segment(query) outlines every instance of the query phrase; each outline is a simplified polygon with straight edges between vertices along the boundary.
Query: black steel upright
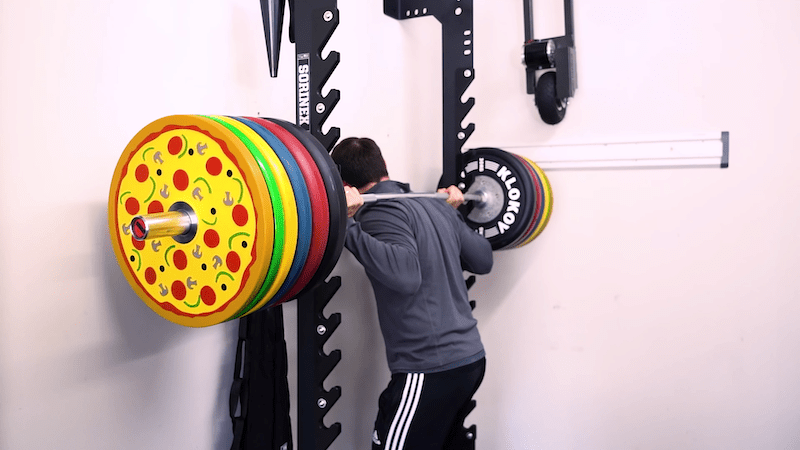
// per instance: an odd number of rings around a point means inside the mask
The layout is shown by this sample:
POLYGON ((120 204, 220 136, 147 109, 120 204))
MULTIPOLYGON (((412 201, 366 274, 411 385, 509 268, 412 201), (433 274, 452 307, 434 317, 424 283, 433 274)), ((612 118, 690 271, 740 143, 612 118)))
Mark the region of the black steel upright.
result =
POLYGON ((443 170, 440 184, 447 186, 456 184, 461 167, 461 149, 466 141, 474 131, 475 125, 471 122, 465 127, 460 126, 464 119, 474 105, 474 98, 469 98, 463 103, 461 99, 474 78, 473 55, 473 0, 444 0, 433 2, 426 0, 384 0, 384 14, 399 20, 403 20, 426 16, 433 16, 442 24, 442 51, 443 125, 443 170))
POLYGON ((328 427, 324 423, 323 419, 341 395, 341 388, 336 386, 327 391, 322 384, 341 359, 341 351, 337 349, 325 354, 323 346, 341 322, 341 315, 337 312, 326 318, 323 313, 324 308, 333 297, 341 285, 341 278, 337 276, 323 283, 297 298, 298 324, 298 394, 297 401, 298 419, 297 434, 298 450, 323 450, 328 448, 341 432, 341 424, 337 422, 328 427))
MULTIPOLYGON (((326 318, 322 312, 342 284, 339 277, 332 278, 297 298, 298 324, 298 387, 297 408, 298 414, 297 441, 299 450, 326 450, 341 432, 341 423, 334 423, 329 427, 325 425, 323 419, 341 395, 341 388, 336 386, 327 391, 324 387, 324 381, 341 359, 341 350, 334 350, 326 354, 323 347, 341 321, 341 314, 335 313, 326 318)), ((321 90, 340 61, 339 52, 331 51, 326 58, 321 57, 323 49, 340 21, 336 0, 289 0, 291 15, 290 38, 295 45, 296 83, 297 90, 296 124, 309 131, 329 152, 340 138, 340 128, 331 127, 327 133, 322 132, 322 126, 339 100, 340 92, 332 88, 324 97, 321 90)))
MULTIPOLYGON (((426 0, 384 0, 384 13, 389 16, 398 20, 403 20, 432 15, 442 24, 442 85, 443 107, 442 174, 440 186, 456 185, 462 166, 462 147, 474 131, 475 126, 472 122, 463 128, 461 124, 476 102, 472 96, 465 101, 460 100, 474 79, 473 54, 473 0, 444 0, 433 2, 426 0)), ((457 424, 460 430, 454 437, 453 448, 468 449, 475 449, 476 425, 464 428, 464 422, 468 414, 474 409, 476 403, 473 399, 458 413, 457 424)), ((468 289, 476 280, 472 277, 466 281, 468 289)), ((469 302, 473 308, 475 302, 469 302)))
POLYGON ((322 51, 339 23, 339 14, 336 0, 296 0, 291 2, 293 31, 293 43, 295 41, 297 88, 296 123, 310 132, 330 151, 341 136, 339 128, 333 127, 327 133, 323 133, 321 128, 340 98, 340 91, 332 89, 323 97, 321 90, 340 61, 340 54, 333 50, 323 60, 322 51))

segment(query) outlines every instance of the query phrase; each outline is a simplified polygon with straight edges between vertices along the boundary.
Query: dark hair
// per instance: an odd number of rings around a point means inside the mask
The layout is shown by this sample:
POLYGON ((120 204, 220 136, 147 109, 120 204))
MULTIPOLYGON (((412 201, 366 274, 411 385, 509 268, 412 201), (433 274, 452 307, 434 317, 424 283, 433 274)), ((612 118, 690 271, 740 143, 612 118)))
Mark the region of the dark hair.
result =
POLYGON ((334 148, 331 154, 332 159, 340 168, 341 176, 344 182, 359 189, 372 182, 378 182, 383 178, 389 176, 379 146, 371 138, 363 138, 349 137, 339 142, 334 148))

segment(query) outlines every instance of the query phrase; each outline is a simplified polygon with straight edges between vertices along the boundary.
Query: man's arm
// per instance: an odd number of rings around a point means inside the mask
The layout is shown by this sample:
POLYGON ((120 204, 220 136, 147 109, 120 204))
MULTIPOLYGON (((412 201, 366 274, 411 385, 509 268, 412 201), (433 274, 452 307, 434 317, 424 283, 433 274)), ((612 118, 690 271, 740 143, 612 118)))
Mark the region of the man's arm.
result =
POLYGON ((421 274, 416 243, 407 220, 399 209, 374 204, 361 222, 356 222, 353 218, 348 219, 345 246, 363 266, 367 274, 392 290, 405 294, 411 294, 417 291, 421 284, 421 274))
POLYGON ((463 222, 463 218, 458 212, 461 223, 458 228, 459 238, 461 242, 461 261, 463 269, 475 274, 487 274, 491 271, 493 264, 493 255, 490 242, 485 238, 473 230, 463 222))
POLYGON ((464 201, 463 192, 457 187, 452 185, 447 188, 441 188, 436 191, 442 193, 447 193, 449 197, 446 201, 454 208, 458 208, 464 201))
POLYGON ((347 207, 347 217, 350 218, 354 216, 359 209, 363 206, 364 202, 359 192, 356 188, 349 186, 344 186, 344 190, 346 199, 347 207))
MULTIPOLYGON (((460 213, 457 213, 460 222, 457 230, 461 244, 461 257, 462 267, 463 269, 476 274, 486 274, 490 272, 493 264, 493 257, 491 245, 484 237, 478 234, 466 225, 460 213)), ((449 194, 447 201, 453 208, 458 208, 464 201, 463 193, 456 186, 452 185, 447 188, 440 189, 437 191, 449 194)))

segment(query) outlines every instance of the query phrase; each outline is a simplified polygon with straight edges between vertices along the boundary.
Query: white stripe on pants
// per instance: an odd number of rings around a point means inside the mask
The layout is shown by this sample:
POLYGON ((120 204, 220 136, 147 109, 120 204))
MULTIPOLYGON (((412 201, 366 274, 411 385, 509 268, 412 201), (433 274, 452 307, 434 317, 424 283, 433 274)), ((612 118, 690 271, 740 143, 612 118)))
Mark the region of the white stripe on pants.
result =
POLYGON ((407 375, 401 400, 389 430, 384 449, 387 450, 403 450, 405 440, 416 410, 422 391, 424 379, 424 373, 411 373, 407 375))

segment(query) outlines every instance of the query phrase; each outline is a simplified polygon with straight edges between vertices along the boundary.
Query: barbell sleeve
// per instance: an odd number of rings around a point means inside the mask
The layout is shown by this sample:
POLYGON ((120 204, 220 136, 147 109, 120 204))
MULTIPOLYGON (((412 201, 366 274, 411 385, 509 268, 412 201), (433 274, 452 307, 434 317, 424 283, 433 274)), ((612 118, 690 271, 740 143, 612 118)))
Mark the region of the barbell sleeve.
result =
POLYGON ((165 237, 172 237, 184 235, 190 233, 196 222, 192 217, 191 212, 180 210, 136 216, 131 221, 130 228, 132 235, 135 240, 142 241, 146 239, 151 239, 165 237))

